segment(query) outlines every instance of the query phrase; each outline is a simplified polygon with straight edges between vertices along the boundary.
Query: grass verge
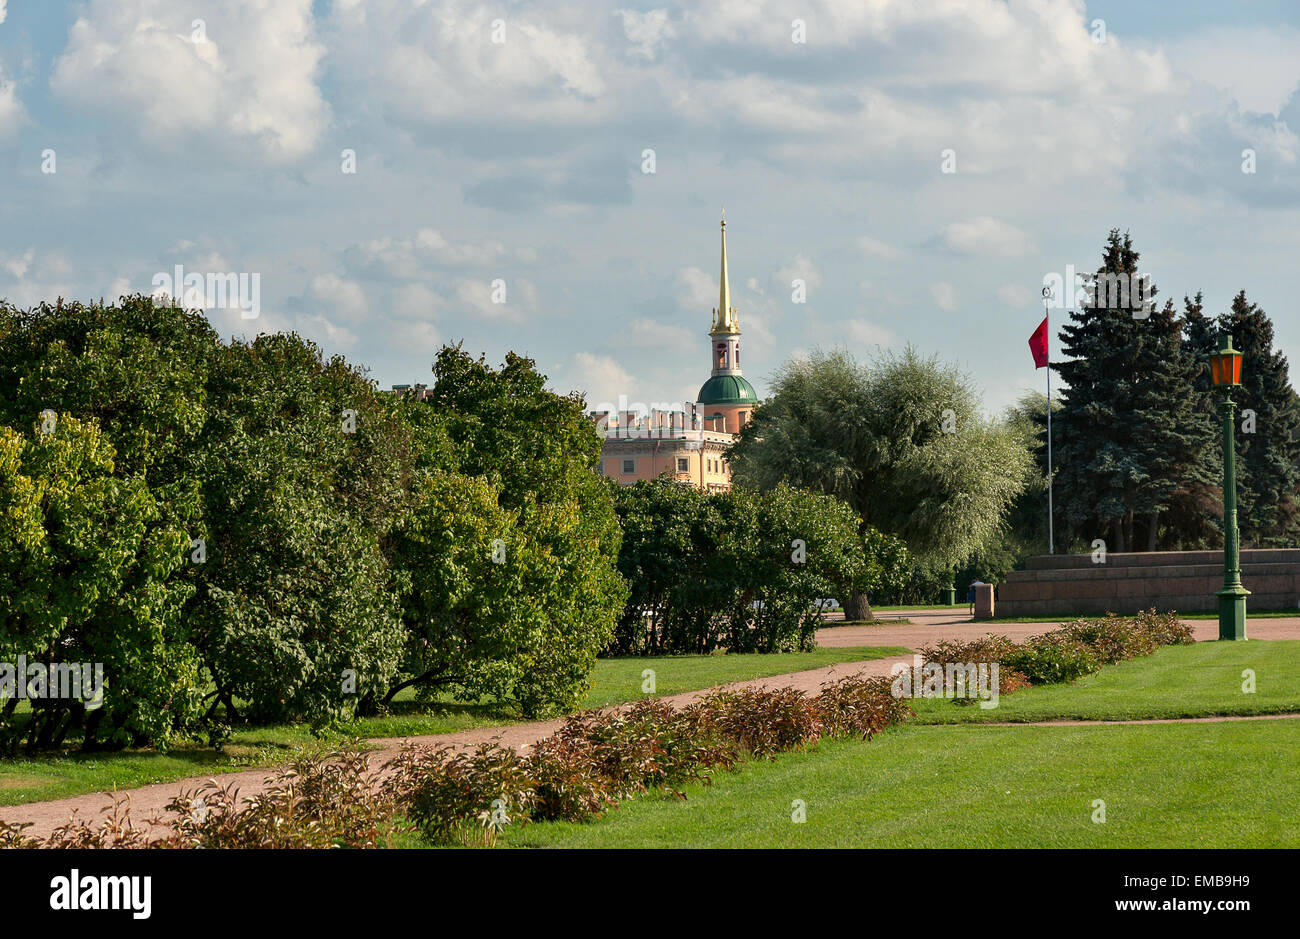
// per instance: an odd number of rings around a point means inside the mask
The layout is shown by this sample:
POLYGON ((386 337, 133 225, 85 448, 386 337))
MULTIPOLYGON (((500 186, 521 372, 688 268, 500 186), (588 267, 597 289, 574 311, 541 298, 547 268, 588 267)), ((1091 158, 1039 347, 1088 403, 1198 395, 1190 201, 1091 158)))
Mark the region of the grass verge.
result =
POLYGON ((1132 720, 1300 712, 1300 640, 1257 642, 1204 642, 1186 646, 1167 646, 1150 655, 1109 666, 1072 684, 1038 686, 1001 697, 996 708, 987 709, 943 699, 915 699, 918 723, 964 723, 1066 720, 1132 720), (1254 692, 1243 691, 1247 669, 1254 674, 1254 692))
POLYGON ((1300 795, 1293 755, 1300 747, 1300 719, 1244 723, 1040 728, 1036 727, 910 726, 888 731, 870 742, 835 741, 769 762, 745 763, 738 772, 719 774, 711 786, 689 785, 686 801, 647 799, 626 803, 596 823, 538 823, 507 832, 504 845, 546 847, 864 848, 869 847, 1300 847, 1300 817, 1292 809, 1300 795), (795 800, 805 803, 806 822, 792 822, 795 800), (1099 799, 1105 802, 1105 823, 1094 822, 1099 799))

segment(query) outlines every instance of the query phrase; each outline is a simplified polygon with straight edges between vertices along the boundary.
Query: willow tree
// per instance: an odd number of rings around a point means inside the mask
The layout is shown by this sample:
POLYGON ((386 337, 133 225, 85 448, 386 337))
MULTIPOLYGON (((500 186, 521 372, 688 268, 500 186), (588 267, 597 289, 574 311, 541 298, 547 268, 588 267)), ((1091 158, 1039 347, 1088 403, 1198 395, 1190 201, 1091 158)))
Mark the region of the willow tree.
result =
MULTIPOLYGON (((787 483, 840 497, 858 513, 863 534, 874 528, 900 538, 923 568, 950 572, 997 535, 1015 498, 1026 488, 1034 472, 1032 455, 1024 435, 1008 424, 983 417, 979 393, 968 376, 934 357, 924 357, 909 346, 900 354, 887 353, 869 363, 859 363, 847 350, 821 351, 785 363, 773 377, 773 395, 760 406, 729 453, 735 483, 764 489, 787 483)), ((871 616, 866 595, 855 593, 840 599, 849 620, 871 616)))

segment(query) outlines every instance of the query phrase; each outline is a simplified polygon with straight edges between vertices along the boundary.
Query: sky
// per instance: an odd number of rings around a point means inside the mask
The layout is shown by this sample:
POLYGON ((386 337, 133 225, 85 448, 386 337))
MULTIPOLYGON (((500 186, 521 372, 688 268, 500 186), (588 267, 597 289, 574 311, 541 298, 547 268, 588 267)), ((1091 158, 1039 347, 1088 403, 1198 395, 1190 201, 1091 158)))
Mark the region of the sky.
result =
POLYGON ((171 273, 242 274, 259 288, 255 319, 228 300, 205 311, 224 337, 291 329, 367 368, 380 386, 429 380, 437 346, 453 341, 498 363, 509 349, 533 357, 558 391, 581 390, 590 402, 692 401, 710 368, 707 332, 718 294, 718 219, 725 205, 733 302, 740 312, 743 368, 763 397, 779 364, 816 347, 844 346, 864 358, 910 344, 970 373, 994 412, 1044 383, 1026 343, 1043 315, 1039 292, 1045 276, 1096 269, 1108 229, 1129 230, 1162 299, 1203 291, 1208 312, 1224 312, 1240 288, 1272 316, 1283 351, 1300 358, 1300 3, 1107 0, 714 0, 706 4, 412 0, 0 0, 0 296, 23 308, 56 297, 87 300, 163 290, 171 273))

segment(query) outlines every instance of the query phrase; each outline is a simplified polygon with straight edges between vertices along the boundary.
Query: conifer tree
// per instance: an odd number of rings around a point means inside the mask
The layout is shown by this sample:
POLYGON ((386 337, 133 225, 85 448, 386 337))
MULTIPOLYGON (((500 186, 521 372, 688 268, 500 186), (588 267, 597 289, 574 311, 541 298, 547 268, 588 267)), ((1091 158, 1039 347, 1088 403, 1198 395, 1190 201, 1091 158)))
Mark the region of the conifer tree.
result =
POLYGON ((1205 428, 1206 442, 1196 469, 1181 481, 1171 498, 1161 546, 1168 549, 1189 550, 1218 548, 1222 543, 1222 464, 1219 439, 1218 398, 1213 389, 1209 368, 1209 358, 1218 348, 1218 328, 1216 319, 1203 313, 1203 295, 1199 292, 1192 299, 1184 297, 1182 348, 1192 374, 1193 416, 1205 428))
POLYGON ((1236 395, 1239 409, 1236 437, 1239 520, 1243 547, 1296 546, 1300 537, 1300 476, 1297 472, 1297 462, 1300 458, 1300 408, 1290 383, 1287 357, 1274 348, 1273 326, 1268 316, 1257 304, 1249 302, 1244 289, 1234 297, 1230 312, 1218 318, 1221 331, 1231 332, 1235 347, 1243 353, 1242 390, 1236 395))
POLYGON ((1102 263, 1093 281, 1094 301, 1071 313, 1060 335, 1068 360, 1053 365, 1066 384, 1059 420, 1054 428, 1057 490, 1061 497, 1059 510, 1070 533, 1087 541, 1102 537, 1111 551, 1152 550, 1157 546, 1161 519, 1183 480, 1202 471, 1199 462, 1207 442, 1207 424, 1194 413, 1194 363, 1182 348, 1181 323, 1171 303, 1155 308, 1155 286, 1148 283, 1144 298, 1136 297, 1140 258, 1128 234, 1113 228, 1108 236, 1102 263), (1124 295, 1110 288, 1119 276, 1133 285, 1126 304, 1124 295))

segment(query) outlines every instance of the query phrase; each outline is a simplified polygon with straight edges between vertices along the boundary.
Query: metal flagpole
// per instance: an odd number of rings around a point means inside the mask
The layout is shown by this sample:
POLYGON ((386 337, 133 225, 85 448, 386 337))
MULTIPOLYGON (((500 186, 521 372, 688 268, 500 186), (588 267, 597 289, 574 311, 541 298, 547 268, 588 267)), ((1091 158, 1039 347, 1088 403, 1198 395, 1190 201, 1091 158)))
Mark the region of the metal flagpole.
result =
POLYGON ((1050 367, 1050 320, 1049 301, 1052 297, 1051 287, 1044 287, 1042 291, 1044 302, 1045 320, 1047 324, 1045 343, 1047 351, 1047 463, 1049 482, 1049 554, 1054 554, 1053 481, 1052 456, 1052 423, 1050 367))

